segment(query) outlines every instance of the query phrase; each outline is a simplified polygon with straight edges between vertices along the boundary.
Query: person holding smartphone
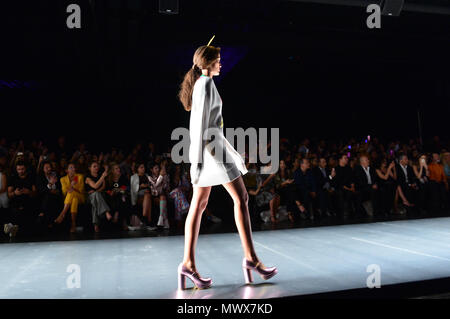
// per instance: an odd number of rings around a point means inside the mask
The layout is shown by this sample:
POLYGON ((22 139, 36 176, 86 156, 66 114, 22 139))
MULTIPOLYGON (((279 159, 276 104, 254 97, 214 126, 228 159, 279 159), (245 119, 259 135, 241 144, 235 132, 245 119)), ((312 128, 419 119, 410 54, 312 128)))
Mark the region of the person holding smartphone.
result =
POLYGON ((19 228, 24 232, 31 232, 35 218, 34 208, 36 191, 36 187, 34 181, 31 176, 27 171, 27 168, 24 162, 18 161, 15 165, 16 174, 10 178, 8 189, 8 196, 10 200, 11 215, 9 219, 9 223, 4 226, 4 232, 14 238, 19 228))

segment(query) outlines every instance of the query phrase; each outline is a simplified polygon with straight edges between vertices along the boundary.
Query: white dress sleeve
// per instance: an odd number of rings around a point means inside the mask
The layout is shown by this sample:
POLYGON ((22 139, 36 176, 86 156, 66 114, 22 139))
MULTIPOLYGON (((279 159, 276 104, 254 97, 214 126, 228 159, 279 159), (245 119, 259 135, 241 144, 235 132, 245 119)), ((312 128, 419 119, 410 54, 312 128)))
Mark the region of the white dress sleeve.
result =
POLYGON ((189 158, 191 165, 191 178, 193 183, 196 183, 200 175, 202 165, 198 165, 199 163, 203 163, 203 153, 206 143, 206 139, 202 138, 207 136, 205 132, 208 128, 209 124, 210 110, 213 95, 212 79, 205 79, 204 84, 198 83, 199 85, 194 88, 192 99, 192 105, 190 117, 190 139, 189 158))

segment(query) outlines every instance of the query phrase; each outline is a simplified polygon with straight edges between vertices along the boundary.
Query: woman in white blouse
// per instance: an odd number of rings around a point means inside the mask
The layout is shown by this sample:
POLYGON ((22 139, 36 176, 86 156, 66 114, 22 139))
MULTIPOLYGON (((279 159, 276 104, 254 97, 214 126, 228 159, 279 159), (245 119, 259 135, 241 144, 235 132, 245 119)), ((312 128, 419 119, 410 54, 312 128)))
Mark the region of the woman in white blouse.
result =
POLYGON ((248 194, 241 175, 247 173, 244 160, 225 138, 223 134, 222 101, 212 78, 220 73, 220 48, 207 45, 198 48, 194 55, 192 68, 187 72, 181 85, 179 97, 186 111, 190 111, 190 139, 189 158, 191 165, 190 173, 193 186, 193 195, 185 226, 185 248, 183 261, 178 268, 178 281, 179 289, 185 289, 187 276, 197 288, 209 288, 213 281, 209 278, 201 278, 196 269, 195 262, 195 247, 198 236, 202 214, 207 205, 212 186, 222 184, 233 199, 235 220, 244 251, 243 268, 246 283, 252 282, 252 270, 257 272, 265 279, 269 279, 277 273, 277 269, 264 267, 257 257, 253 243, 250 218, 248 207, 248 194), (214 155, 217 150, 208 145, 209 140, 203 138, 206 130, 214 132, 214 143, 222 147, 222 151, 225 161, 219 160, 214 155))

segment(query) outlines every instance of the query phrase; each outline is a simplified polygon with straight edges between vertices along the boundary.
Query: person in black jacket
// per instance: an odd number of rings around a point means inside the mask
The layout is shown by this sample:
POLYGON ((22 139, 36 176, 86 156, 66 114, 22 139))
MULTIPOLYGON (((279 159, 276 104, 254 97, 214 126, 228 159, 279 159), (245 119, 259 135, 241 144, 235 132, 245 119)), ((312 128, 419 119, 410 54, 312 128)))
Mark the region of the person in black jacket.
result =
MULTIPOLYGON (((39 199, 41 203, 39 215, 41 222, 49 227, 53 227, 54 221, 59 215, 60 212, 63 208, 63 201, 60 181, 55 171, 53 171, 52 167, 50 162, 44 162, 42 166, 42 172, 38 176, 36 180, 36 185, 39 199)), ((67 226, 67 223, 63 224, 67 226)))
POLYGON ((314 214, 312 204, 313 199, 316 198, 316 185, 314 177, 312 172, 310 168, 310 163, 309 159, 303 158, 300 163, 300 167, 294 173, 294 182, 297 190, 296 193, 296 197, 295 201, 298 206, 301 213, 301 218, 306 218, 305 214, 308 213, 311 220, 315 219, 314 218, 314 214))
POLYGON ((399 195, 403 202, 403 205, 407 207, 414 207, 417 201, 417 194, 418 190, 417 179, 414 173, 413 169, 409 164, 409 160, 407 154, 401 154, 399 157, 399 163, 396 168, 397 174, 397 188, 399 195))
POLYGON ((334 189, 331 184, 331 180, 336 174, 334 168, 330 170, 327 166, 327 161, 325 157, 319 158, 319 162, 318 166, 313 169, 314 178, 316 182, 318 203, 319 203, 319 211, 321 215, 324 215, 329 217, 333 215, 331 202, 331 197, 334 193, 334 189))
POLYGON ((20 160, 15 163, 16 172, 11 177, 8 183, 8 196, 10 200, 10 215, 8 219, 9 222, 4 226, 4 231, 11 237, 15 237, 18 231, 22 233, 34 233, 35 229, 35 223, 37 216, 36 217, 35 206, 36 192, 35 179, 27 170, 26 164, 20 160))
POLYGON ((370 161, 367 155, 362 155, 359 160, 360 164, 355 167, 354 172, 355 186, 357 193, 357 209, 365 212, 368 216, 372 216, 379 213, 378 186, 376 173, 374 168, 370 166, 370 161))
POLYGON ((343 217, 347 217, 355 212, 356 189, 355 188, 354 177, 352 168, 348 164, 349 159, 346 154, 340 154, 338 165, 335 169, 335 175, 332 179, 332 186, 336 189, 337 201, 339 209, 339 214, 343 217))

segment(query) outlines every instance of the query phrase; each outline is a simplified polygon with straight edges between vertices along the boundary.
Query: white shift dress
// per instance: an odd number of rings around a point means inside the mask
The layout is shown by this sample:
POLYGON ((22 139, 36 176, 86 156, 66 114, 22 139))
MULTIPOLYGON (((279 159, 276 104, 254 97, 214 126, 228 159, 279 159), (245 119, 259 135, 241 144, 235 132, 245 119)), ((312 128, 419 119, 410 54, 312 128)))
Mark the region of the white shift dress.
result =
POLYGON ((244 159, 233 147, 225 137, 223 133, 222 101, 214 83, 213 79, 207 76, 201 75, 194 85, 189 129, 190 135, 189 158, 191 165, 190 172, 192 185, 202 187, 218 185, 227 183, 248 172, 246 168, 244 159), (205 131, 214 132, 213 138, 208 140, 205 131), (214 156, 216 152, 220 153, 216 145, 220 145, 222 157, 214 156), (214 139, 214 143, 209 142, 214 139))

